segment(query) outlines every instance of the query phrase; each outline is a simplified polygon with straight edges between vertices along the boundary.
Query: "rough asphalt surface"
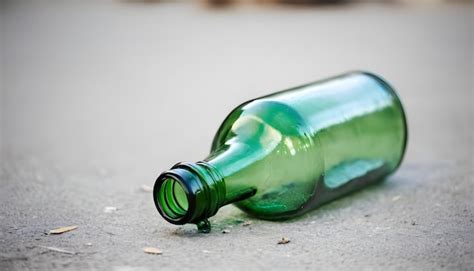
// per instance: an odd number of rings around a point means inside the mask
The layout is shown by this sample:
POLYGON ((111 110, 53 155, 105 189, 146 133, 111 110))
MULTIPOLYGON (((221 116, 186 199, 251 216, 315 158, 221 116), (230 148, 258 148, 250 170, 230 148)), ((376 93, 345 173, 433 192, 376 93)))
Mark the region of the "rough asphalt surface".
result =
POLYGON ((103 2, 15 2, 1 3, 2 154, 0 184, 0 269, 95 269, 118 270, 187 269, 237 270, 272 269, 413 269, 474 269, 473 92, 473 7, 465 5, 430 5, 410 7, 399 5, 354 5, 314 8, 242 7, 212 10, 196 4, 153 3, 125 1, 103 2), (206 156, 214 133, 225 116, 235 106, 248 99, 354 69, 362 69, 379 73, 394 85, 405 104, 409 125, 408 151, 401 168, 383 183, 339 200, 292 221, 270 222, 251 218, 232 206, 224 207, 213 219, 213 232, 199 235, 193 225, 178 227, 165 222, 154 208, 151 193, 140 189, 143 184, 152 186, 157 175, 179 161, 196 161, 206 156), (52 228, 77 225, 78 229, 59 235, 45 235, 52 228), (144 254, 143 247, 159 247, 163 255, 144 254), (283 236, 291 242, 277 245, 283 236), (252 220, 252 225, 242 226, 244 220, 252 220))

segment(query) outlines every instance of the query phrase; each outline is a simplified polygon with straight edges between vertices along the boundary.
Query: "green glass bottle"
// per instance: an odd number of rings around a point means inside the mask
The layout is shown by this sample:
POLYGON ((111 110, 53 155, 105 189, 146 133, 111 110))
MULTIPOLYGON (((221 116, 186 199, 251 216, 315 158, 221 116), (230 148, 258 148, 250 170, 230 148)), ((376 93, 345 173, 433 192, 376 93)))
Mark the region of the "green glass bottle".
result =
POLYGON ((407 140, 407 125, 401 102, 392 88, 381 77, 365 72, 353 72, 328 79, 282 91, 246 102, 234 109, 223 122, 213 141, 210 155, 204 160, 194 163, 179 163, 159 176, 154 187, 154 202, 160 214, 168 221, 175 224, 195 223, 203 232, 211 229, 207 219, 215 214, 224 205, 234 203, 242 210, 259 218, 275 220, 288 218, 299 215, 336 198, 378 181, 395 171, 400 164, 404 154, 407 140))

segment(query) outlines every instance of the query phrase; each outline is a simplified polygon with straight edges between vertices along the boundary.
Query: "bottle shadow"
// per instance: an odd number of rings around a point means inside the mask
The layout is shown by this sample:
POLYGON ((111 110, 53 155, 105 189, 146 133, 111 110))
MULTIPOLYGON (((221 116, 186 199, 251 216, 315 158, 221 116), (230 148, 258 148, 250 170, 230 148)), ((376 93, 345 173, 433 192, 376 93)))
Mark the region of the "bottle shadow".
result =
POLYGON ((336 217, 340 216, 342 212, 348 209, 352 209, 363 210, 367 212, 371 212, 367 208, 368 205, 374 205, 381 201, 385 200, 389 197, 387 192, 396 188, 399 184, 392 178, 388 178, 369 185, 362 189, 350 192, 343 196, 323 204, 315 209, 308 212, 302 215, 283 220, 271 220, 269 221, 280 223, 289 223, 313 221, 322 218, 330 216, 331 217, 336 217), (369 204, 369 202, 373 202, 373 204, 369 204))
POLYGON ((198 231, 195 225, 189 225, 181 226, 169 232, 170 236, 177 236, 189 238, 195 237, 200 238, 210 235, 224 235, 233 236, 234 233, 246 233, 247 230, 272 230, 272 227, 279 225, 286 225, 289 223, 295 223, 302 226, 310 224, 323 223, 332 223, 341 219, 350 220, 364 219, 373 216, 377 216, 378 212, 387 212, 391 210, 391 206, 399 205, 403 205, 403 198, 412 191, 426 185, 426 176, 437 169, 449 167, 449 164, 406 164, 395 174, 378 182, 369 185, 361 189, 354 191, 299 216, 284 220, 268 220, 247 214, 234 206, 226 206, 218 211, 216 216, 211 218, 212 231, 208 234, 203 234, 198 231))
POLYGON ((354 208, 367 211, 367 205, 372 205, 368 203, 372 201, 374 205, 381 200, 385 200, 388 196, 387 192, 394 189, 398 185, 395 177, 389 180, 384 180, 370 185, 360 190, 352 192, 340 198, 324 204, 317 208, 302 215, 287 219, 273 220, 262 219, 245 213, 239 210, 236 212, 230 212, 211 220, 212 229, 208 234, 204 234, 198 231, 196 225, 191 225, 179 226, 169 232, 169 236, 174 236, 190 238, 197 238, 204 237, 209 234, 224 234, 234 231, 239 231, 245 228, 252 228, 261 225, 271 223, 279 223, 283 224, 292 223, 307 223, 312 222, 329 217, 339 217, 349 208, 354 208))
MULTIPOLYGON (((268 226, 274 223, 282 224, 293 223, 305 224, 318 222, 318 220, 327 222, 327 219, 336 219, 351 213, 348 219, 352 219, 354 215, 369 216, 380 210, 377 206, 383 203, 389 202, 393 204, 401 197, 393 191, 400 191, 402 187, 407 186, 411 181, 406 179, 402 174, 397 174, 375 183, 369 185, 363 188, 349 193, 339 198, 324 204, 317 208, 299 216, 287 219, 274 220, 262 219, 258 217, 250 215, 234 207, 226 210, 219 210, 224 212, 210 219, 212 227, 210 234, 225 234, 234 231, 241 231, 245 228, 251 229, 257 227, 268 226)), ((185 225, 177 228, 171 231, 170 235, 190 238, 197 237, 204 237, 208 234, 203 234, 198 231, 195 225, 185 225)))

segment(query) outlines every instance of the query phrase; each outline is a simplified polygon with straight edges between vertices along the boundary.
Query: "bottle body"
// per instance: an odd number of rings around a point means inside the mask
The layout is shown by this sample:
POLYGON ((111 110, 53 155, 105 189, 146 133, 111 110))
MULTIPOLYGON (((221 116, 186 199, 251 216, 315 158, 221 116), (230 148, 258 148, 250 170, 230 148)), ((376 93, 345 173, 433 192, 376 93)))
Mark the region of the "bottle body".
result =
MULTIPOLYGON (((190 166, 192 172, 201 171, 202 190, 209 194, 209 187, 214 188, 215 207, 209 208, 207 215, 201 215, 196 221, 216 212, 219 207, 226 204, 234 203, 243 210, 257 217, 268 219, 283 219, 298 215, 336 198, 382 179, 394 171, 402 161, 407 139, 407 129, 405 117, 401 103, 393 90, 387 83, 375 75, 359 72, 355 72, 276 93, 244 103, 232 111, 222 124, 214 139, 210 155, 201 162, 190 166)), ((182 185, 190 209, 190 187, 186 188, 185 178, 174 179, 182 185)), ((155 186, 155 193, 161 189, 155 186)), ((177 168, 186 168, 179 164, 177 168)), ((173 197, 176 193, 168 196, 173 197)))

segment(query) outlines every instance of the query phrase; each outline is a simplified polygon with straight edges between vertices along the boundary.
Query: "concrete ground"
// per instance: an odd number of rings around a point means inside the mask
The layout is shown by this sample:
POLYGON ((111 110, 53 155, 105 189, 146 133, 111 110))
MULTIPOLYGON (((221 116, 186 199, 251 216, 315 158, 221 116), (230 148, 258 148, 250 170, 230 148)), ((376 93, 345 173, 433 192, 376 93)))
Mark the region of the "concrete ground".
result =
POLYGON ((0 201, 0 269, 94 269, 117 270, 192 269, 206 270, 371 269, 427 270, 438 269, 474 270, 473 94, 473 7, 463 4, 411 6, 367 4, 297 8, 237 6, 229 9, 209 9, 198 4, 119 1, 103 2, 15 2, 2 2, 1 14, 2 154, 0 201), (228 112, 236 105, 251 98, 354 69, 368 70, 382 75, 396 87, 405 105, 409 124, 409 142, 407 154, 400 170, 383 183, 339 200, 292 221, 270 222, 251 218, 232 206, 225 207, 212 219, 214 230, 209 234, 199 234, 192 225, 179 227, 166 223, 156 211, 150 193, 142 189, 142 185, 152 186, 157 175, 179 161, 196 161, 206 156, 214 133, 228 112), (45 235, 50 229, 77 224, 78 229, 59 235, 45 235), (148 246, 160 248, 163 255, 145 254, 142 249, 148 246), (292 241, 285 245, 276 245, 283 236, 292 241), (252 220, 252 225, 243 226, 241 220, 252 220))

